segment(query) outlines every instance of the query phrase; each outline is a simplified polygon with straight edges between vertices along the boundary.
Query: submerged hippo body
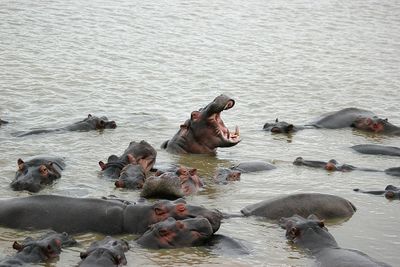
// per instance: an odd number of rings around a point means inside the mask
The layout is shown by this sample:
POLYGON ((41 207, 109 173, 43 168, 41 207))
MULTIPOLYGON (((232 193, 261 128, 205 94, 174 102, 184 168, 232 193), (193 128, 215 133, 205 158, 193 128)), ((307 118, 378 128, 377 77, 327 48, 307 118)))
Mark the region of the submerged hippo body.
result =
POLYGON ((399 156, 400 156, 400 148, 398 147, 388 146, 369 144, 363 144, 361 145, 356 145, 351 147, 351 148, 360 153, 367 154, 380 155, 399 156))
POLYGON ((66 233, 58 233, 51 231, 40 237, 36 239, 29 237, 24 240, 20 243, 15 241, 13 245, 13 248, 18 251, 16 255, 9 257, 2 261, 0 261, 0 266, 26 266, 30 263, 37 263, 42 262, 58 257, 61 252, 62 248, 74 245, 77 243, 75 240, 66 233))
POLYGON ((212 226, 207 219, 200 217, 181 220, 176 220, 170 217, 166 220, 160 222, 151 226, 149 230, 144 233, 136 242, 144 247, 155 249, 174 248, 196 246, 204 245, 208 239, 212 236, 213 232, 212 226))
POLYGON ((322 161, 309 160, 305 160, 301 157, 297 157, 293 163, 293 164, 299 166, 304 166, 316 168, 321 168, 330 171, 339 171, 346 172, 356 170, 364 171, 377 172, 382 172, 379 170, 367 168, 361 168, 353 166, 354 165, 344 164, 340 165, 335 159, 332 159, 326 162, 322 161))
POLYGON ((337 129, 342 128, 351 127, 355 121, 357 119, 361 117, 370 117, 377 116, 372 112, 367 110, 356 108, 347 108, 334 112, 330 112, 323 115, 307 125, 308 126, 313 126, 317 128, 337 129))
POLYGON ((368 191, 357 189, 352 189, 357 192, 370 194, 377 195, 383 195, 388 199, 400 199, 400 187, 398 187, 391 185, 387 185, 385 189, 384 190, 380 190, 368 191))
POLYGON ((16 191, 26 190, 32 192, 37 192, 41 190, 44 186, 52 184, 54 180, 59 179, 62 171, 65 167, 64 159, 59 157, 35 157, 25 162, 22 159, 18 159, 17 163, 18 167, 14 180, 10 184, 11 188, 16 191))
MULTIPOLYGON (((108 157, 107 163, 100 161, 99 164, 102 170, 103 176, 113 179, 117 179, 120 177, 122 169, 129 164, 138 165, 142 167, 144 174, 150 171, 156 161, 157 152, 150 144, 143 140, 139 142, 134 141, 130 142, 128 147, 121 156, 112 155, 108 157)), ((132 169, 131 175, 127 174, 129 176, 133 179, 140 179, 140 177, 135 177, 143 175, 140 171, 132 169)))
POLYGON ((185 196, 191 195, 197 193, 203 185, 203 182, 197 174, 197 170, 195 169, 182 166, 174 167, 165 172, 157 172, 154 176, 147 178, 143 186, 143 189, 141 193, 141 197, 150 198, 157 198, 176 199, 185 196))
POLYGON ((214 175, 214 180, 216 183, 225 184, 229 182, 230 181, 239 181, 242 173, 246 173, 264 171, 276 169, 277 168, 273 165, 262 161, 251 161, 247 162, 242 162, 233 166, 229 168, 218 168, 216 171, 214 175))
POLYGON ((90 246, 85 252, 81 252, 80 255, 81 261, 78 266, 83 267, 116 267, 128 264, 124 253, 129 250, 129 245, 126 241, 107 236, 102 240, 93 242, 90 246))
POLYGON ((263 217, 272 220, 276 220, 282 217, 289 217, 298 214, 305 217, 314 214, 323 219, 343 219, 351 217, 356 210, 355 206, 349 201, 343 198, 334 195, 315 193, 298 193, 300 194, 295 194, 280 196, 254 204, 247 206, 240 212, 246 216, 251 216, 251 215, 263 217))
POLYGON ((321 222, 317 216, 310 215, 307 219, 297 215, 295 215, 289 218, 283 218, 280 220, 280 224, 286 231, 286 238, 296 246, 312 254, 316 261, 316 265, 322 267, 390 267, 386 263, 380 262, 357 250, 341 248, 337 243, 334 237, 330 234, 322 221, 321 222))
POLYGON ((156 223, 170 217, 181 219, 203 216, 209 220, 215 231, 218 230, 222 217, 220 212, 193 205, 187 205, 185 201, 181 200, 171 201, 161 200, 152 204, 127 204, 120 201, 90 198, 78 198, 50 195, 37 195, 28 197, 0 200, 0 225, 5 227, 21 229, 51 229, 61 232, 75 233, 96 232, 106 234, 116 234, 129 233, 140 234, 145 232, 149 225, 156 223))
POLYGON ((240 142, 238 126, 233 134, 224 124, 221 118, 221 112, 229 109, 233 107, 235 103, 234 100, 225 95, 220 95, 214 99, 211 103, 198 111, 192 111, 190 119, 180 126, 180 129, 171 140, 164 142, 161 147, 172 153, 181 154, 189 153, 198 154, 215 154, 217 147, 232 147, 240 142))
POLYGON ((93 116, 89 113, 88 117, 81 121, 74 123, 71 125, 65 127, 53 129, 40 129, 27 132, 17 133, 16 134, 17 137, 21 137, 31 135, 38 134, 55 132, 78 131, 102 130, 107 129, 115 129, 116 125, 115 121, 109 121, 107 117, 103 116, 101 117, 93 116))

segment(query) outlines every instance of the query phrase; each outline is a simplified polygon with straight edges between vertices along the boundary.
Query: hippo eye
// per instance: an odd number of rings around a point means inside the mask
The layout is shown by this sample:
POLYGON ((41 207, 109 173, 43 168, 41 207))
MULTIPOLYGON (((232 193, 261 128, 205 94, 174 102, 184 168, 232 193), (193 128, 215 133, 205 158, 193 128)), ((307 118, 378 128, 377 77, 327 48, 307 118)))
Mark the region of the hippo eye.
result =
POLYGON ((324 221, 320 221, 317 223, 319 227, 324 228, 325 224, 324 225, 324 221))
POLYGON ((159 229, 158 232, 160 236, 164 236, 168 235, 168 230, 164 229, 159 229))
POLYGON ((155 214, 159 216, 162 215, 164 215, 166 212, 162 209, 156 207, 155 209, 154 207, 155 214))

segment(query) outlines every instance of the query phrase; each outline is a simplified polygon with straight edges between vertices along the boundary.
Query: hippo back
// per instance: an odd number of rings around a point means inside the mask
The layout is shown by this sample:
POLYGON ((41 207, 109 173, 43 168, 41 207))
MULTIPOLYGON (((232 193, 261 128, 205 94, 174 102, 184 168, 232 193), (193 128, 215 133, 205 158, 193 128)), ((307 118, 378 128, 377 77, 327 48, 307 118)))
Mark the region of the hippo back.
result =
POLYGON ((257 216, 265 217, 272 220, 277 220, 283 217, 289 217, 295 214, 305 217, 314 214, 321 219, 332 219, 347 218, 352 216, 356 210, 355 206, 349 201, 343 198, 334 195, 315 193, 302 193, 298 194, 294 194, 276 197, 271 199, 247 206, 240 211, 246 216, 254 215, 257 216))

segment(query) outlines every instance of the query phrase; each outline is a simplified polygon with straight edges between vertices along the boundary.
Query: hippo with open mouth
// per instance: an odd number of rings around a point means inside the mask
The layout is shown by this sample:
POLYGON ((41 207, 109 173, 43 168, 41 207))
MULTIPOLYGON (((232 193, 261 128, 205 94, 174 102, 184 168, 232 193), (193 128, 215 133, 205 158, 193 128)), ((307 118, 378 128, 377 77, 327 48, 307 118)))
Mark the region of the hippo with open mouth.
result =
POLYGON ((198 154, 215 154, 217 147, 230 147, 240 143, 240 136, 239 129, 236 125, 235 132, 231 132, 225 125, 221 118, 221 112, 230 109, 234 106, 235 102, 234 100, 227 96, 222 94, 214 99, 214 100, 205 107, 191 113, 191 117, 185 123, 181 125, 179 130, 172 139, 164 142, 161 147, 172 153, 181 154, 189 153, 198 154))

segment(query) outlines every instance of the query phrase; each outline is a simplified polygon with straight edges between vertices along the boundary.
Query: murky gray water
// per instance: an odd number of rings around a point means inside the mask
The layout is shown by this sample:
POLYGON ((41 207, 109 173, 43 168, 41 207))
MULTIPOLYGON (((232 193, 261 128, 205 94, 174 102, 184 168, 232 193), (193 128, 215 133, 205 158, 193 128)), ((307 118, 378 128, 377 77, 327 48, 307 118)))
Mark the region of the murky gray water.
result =
MULTIPOLYGON (((365 135, 349 130, 309 130, 296 133, 290 137, 274 135, 261 131, 263 124, 276 118, 297 123, 306 122, 325 112, 352 106, 371 110, 399 125, 400 45, 400 3, 396 1, 357 0, 353 1, 206 1, 89 1, 0 1, 0 117, 11 122, 0 128, 0 193, 3 198, 25 196, 28 192, 14 192, 8 187, 15 173, 17 159, 43 154, 66 156, 67 168, 58 182, 39 194, 57 194, 81 197, 96 197, 112 194, 131 200, 137 199, 140 193, 115 189, 113 183, 99 178, 98 160, 105 160, 111 154, 121 154, 131 141, 145 139, 158 150, 157 164, 180 163, 198 168, 207 183, 205 190, 187 201, 228 212, 237 212, 245 206, 284 193, 307 192, 324 192, 346 197, 359 208, 348 222, 328 227, 342 247, 357 249, 394 266, 398 265, 400 210, 398 201, 389 201, 382 197, 354 193, 353 188, 380 189, 389 184, 400 186, 399 178, 368 172, 334 173, 292 166, 291 162, 298 156, 310 159, 328 160, 332 158, 357 166, 383 169, 400 165, 398 158, 357 154, 348 148, 352 145, 366 143, 400 146, 400 138, 365 135), (219 149, 217 156, 174 156, 159 149, 162 142, 171 137, 191 112, 205 105, 222 92, 236 99, 236 107, 222 114, 226 125, 232 129, 237 124, 240 128, 243 141, 235 147, 219 149), (19 138, 11 136, 13 132, 40 127, 59 127, 82 119, 88 114, 105 115, 118 123, 118 129, 101 132, 50 134, 19 138), (277 169, 269 172, 242 175, 242 181, 227 185, 211 184, 210 177, 216 167, 246 160, 265 160, 276 164, 277 169)), ((306 266, 314 262, 306 254, 290 246, 285 240, 284 231, 274 224, 255 218, 234 218, 224 221, 219 232, 244 241, 252 251, 248 256, 223 255, 201 248, 156 251, 146 250, 134 245, 127 254, 128 266, 211 266, 306 266)), ((86 234, 77 237, 83 247, 66 249, 51 266, 74 266, 79 260, 79 253, 100 235, 86 234)), ((40 233, 0 228, 0 258, 14 253, 11 246, 13 240, 40 233)))

